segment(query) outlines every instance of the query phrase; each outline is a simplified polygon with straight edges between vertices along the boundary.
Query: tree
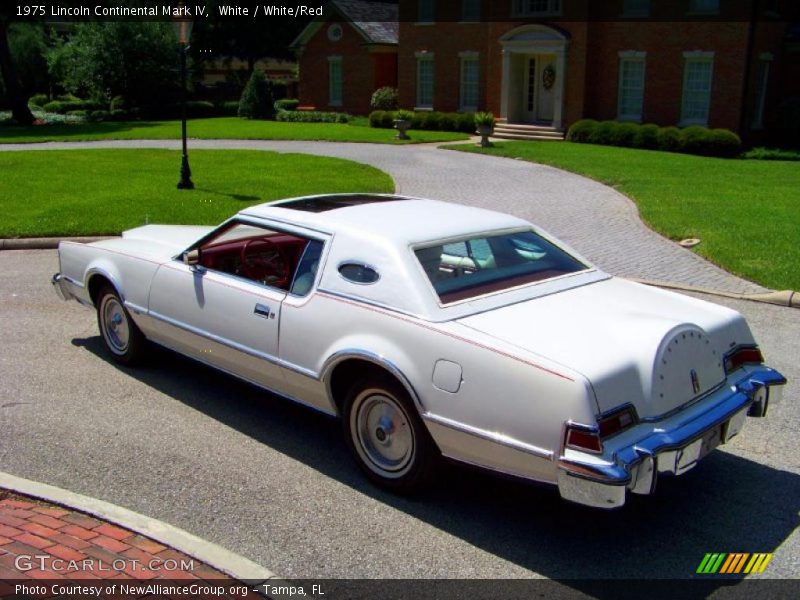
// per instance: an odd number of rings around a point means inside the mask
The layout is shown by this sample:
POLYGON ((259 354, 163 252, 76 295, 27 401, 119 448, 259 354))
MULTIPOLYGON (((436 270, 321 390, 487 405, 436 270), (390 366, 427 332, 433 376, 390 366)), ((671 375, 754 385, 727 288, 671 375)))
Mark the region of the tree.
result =
POLYGON ((238 113, 240 117, 260 119, 266 119, 271 118, 275 115, 274 103, 271 91, 271 86, 261 71, 254 70, 249 80, 244 89, 240 100, 238 113))
POLYGON ((6 5, 0 8, 0 70, 3 80, 6 98, 11 107, 12 118, 20 124, 27 125, 33 123, 34 118, 27 104, 27 98, 21 87, 12 58, 8 39, 9 17, 11 5, 6 5))
POLYGON ((51 75, 58 80, 70 93, 99 100, 122 95, 130 105, 142 107, 158 104, 171 97, 177 89, 175 75, 178 47, 175 41, 175 35, 170 23, 156 22, 123 21, 119 22, 96 22, 76 24, 73 33, 67 41, 50 52, 48 60, 51 75))

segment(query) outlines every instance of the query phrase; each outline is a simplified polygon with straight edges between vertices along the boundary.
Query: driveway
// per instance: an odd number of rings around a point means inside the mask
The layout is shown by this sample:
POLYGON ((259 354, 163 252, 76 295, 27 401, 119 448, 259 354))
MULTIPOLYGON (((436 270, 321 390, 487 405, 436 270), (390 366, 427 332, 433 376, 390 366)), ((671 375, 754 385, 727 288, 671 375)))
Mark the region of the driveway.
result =
MULTIPOLYGON (((393 145, 314 142, 236 140, 190 140, 190 149, 257 149, 336 156, 372 165, 390 174, 395 182, 397 192, 483 207, 511 213, 534 222, 562 239, 603 269, 615 275, 688 285, 737 293, 756 293, 766 291, 762 287, 729 274, 689 251, 651 231, 641 222, 635 205, 626 197, 609 187, 584 177, 549 167, 505 158, 484 156, 439 149, 432 145, 393 145)), ((96 148, 180 148, 178 140, 131 140, 115 141, 27 144, 0 144, 0 151, 96 148)), ((194 173, 195 181, 202 181, 202 173, 194 173)))
MULTIPOLYGON (((800 505, 800 459, 795 448, 800 430, 800 363, 800 311, 741 301, 712 299, 745 313, 768 359, 790 379, 783 404, 772 408, 767 419, 750 419, 741 435, 681 478, 661 480, 655 497, 634 497, 622 511, 600 512, 563 503, 553 489, 504 480, 456 466, 446 471, 437 486, 416 500, 398 497, 375 489, 361 477, 347 453, 337 423, 166 351, 154 350, 149 366, 131 371, 110 363, 102 350, 92 310, 56 300, 48 280, 58 266, 55 251, 3 251, 0 260, 0 470, 105 500, 171 523, 243 555, 286 577, 413 578, 551 578, 573 591, 592 591, 591 578, 650 578, 691 577, 706 552, 776 552, 767 572, 770 577, 800 578, 798 520, 800 505)), ((639 257, 647 248, 611 251, 589 235, 597 220, 584 228, 559 214, 557 199, 580 198, 588 212, 599 202, 617 206, 618 222, 631 224, 620 245, 638 235, 672 253, 673 247, 637 224, 629 203, 607 188, 547 167, 432 149, 271 142, 262 146, 285 151, 315 151, 369 162, 392 173, 401 192, 490 204, 536 220, 612 272, 658 278, 639 257), (484 181, 477 170, 490 170, 495 182, 484 181)), ((724 592, 723 580, 711 580, 708 589, 724 592)), ((681 261, 691 253, 674 247, 681 261)), ((255 147, 251 142, 235 142, 234 147, 255 147)), ((715 271, 700 260, 698 270, 715 271)))

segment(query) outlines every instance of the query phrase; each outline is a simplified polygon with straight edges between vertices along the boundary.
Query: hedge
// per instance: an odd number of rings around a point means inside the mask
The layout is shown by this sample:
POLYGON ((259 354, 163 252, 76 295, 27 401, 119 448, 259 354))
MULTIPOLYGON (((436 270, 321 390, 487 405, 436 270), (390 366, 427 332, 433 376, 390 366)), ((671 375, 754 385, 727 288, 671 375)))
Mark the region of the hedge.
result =
POLYGON ((291 122, 314 123, 346 123, 350 121, 352 117, 346 113, 334 112, 312 111, 297 111, 279 110, 276 114, 275 121, 291 122))
POLYGON ((87 111, 100 110, 107 107, 103 104, 88 100, 81 100, 57 100, 46 103, 42 108, 45 112, 63 114, 67 114, 74 111, 78 111, 82 110, 87 111))
POLYGON ((567 140, 572 142, 649 149, 717 157, 736 157, 741 151, 741 140, 734 132, 724 129, 710 129, 699 126, 692 126, 682 129, 675 127, 659 127, 653 124, 640 125, 635 123, 584 119, 573 124, 567 134, 567 140))
POLYGON ((299 105, 299 100, 292 98, 285 98, 278 100, 273 104, 277 112, 282 110, 289 111, 295 111, 299 105))
MULTIPOLYGON (((474 113, 444 113, 432 111, 423 112, 414 112, 411 121, 411 128, 418 130, 431 130, 454 131, 469 133, 475 133, 474 113)), ((382 128, 394 128, 395 112, 377 110, 370 113, 369 122, 371 127, 382 128)))

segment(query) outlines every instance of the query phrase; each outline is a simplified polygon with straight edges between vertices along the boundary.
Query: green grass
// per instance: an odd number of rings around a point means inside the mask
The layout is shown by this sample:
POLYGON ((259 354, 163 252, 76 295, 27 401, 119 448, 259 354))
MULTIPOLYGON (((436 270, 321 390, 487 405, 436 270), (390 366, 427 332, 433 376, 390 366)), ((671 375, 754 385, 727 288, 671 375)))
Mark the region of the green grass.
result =
MULTIPOLYGON (((465 140, 469 137, 462 133, 435 131, 412 131, 410 142, 401 142, 394 139, 396 132, 391 129, 372 128, 366 125, 366 119, 357 119, 351 124, 311 123, 293 123, 242 119, 237 116, 188 120, 187 133, 190 138, 209 139, 315 140, 347 142, 396 143, 416 143, 465 140)), ((0 143, 24 143, 54 141, 87 141, 113 139, 179 139, 181 130, 180 121, 141 121, 38 125, 21 127, 8 125, 0 126, 0 143)))
POLYGON ((297 195, 354 191, 367 192, 392 192, 395 184, 387 174, 370 166, 335 158, 256 151, 225 150, 196 150, 189 154, 195 190, 177 190, 181 153, 169 150, 118 149, 110 150, 87 150, 0 152, 0 237, 114 234, 147 223, 194 224, 215 224, 250 205, 297 195))
POLYGON ((645 222, 656 231, 673 240, 699 238, 703 241, 693 250, 727 270, 770 288, 800 290, 800 177, 800 166, 797 162, 717 159, 670 153, 582 144, 543 142, 506 142, 486 150, 460 144, 453 149, 518 158, 552 166, 584 175, 614 187, 634 200, 645 222))

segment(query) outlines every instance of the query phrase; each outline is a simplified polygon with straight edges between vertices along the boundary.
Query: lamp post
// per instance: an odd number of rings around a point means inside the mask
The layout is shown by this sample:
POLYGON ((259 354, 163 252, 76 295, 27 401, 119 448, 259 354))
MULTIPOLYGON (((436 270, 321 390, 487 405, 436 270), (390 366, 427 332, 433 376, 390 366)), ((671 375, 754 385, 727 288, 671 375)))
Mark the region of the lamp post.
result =
MULTIPOLYGON (((194 185, 191 179, 191 170, 189 164, 187 150, 187 130, 186 123, 187 119, 186 108, 187 93, 186 88, 186 57, 189 46, 190 37, 193 23, 190 17, 186 15, 185 11, 179 10, 180 16, 176 18, 173 22, 177 35, 179 47, 180 59, 180 74, 182 93, 182 156, 180 174, 180 179, 177 185, 177 189, 193 189, 194 185)), ((182 1, 178 6, 181 10, 184 5, 182 1)))

